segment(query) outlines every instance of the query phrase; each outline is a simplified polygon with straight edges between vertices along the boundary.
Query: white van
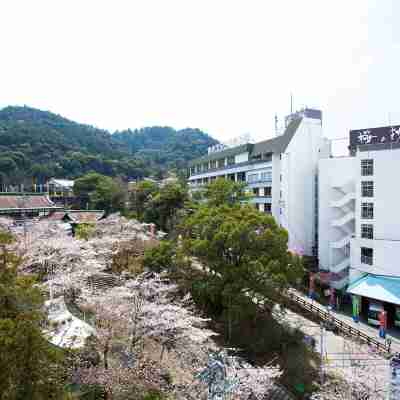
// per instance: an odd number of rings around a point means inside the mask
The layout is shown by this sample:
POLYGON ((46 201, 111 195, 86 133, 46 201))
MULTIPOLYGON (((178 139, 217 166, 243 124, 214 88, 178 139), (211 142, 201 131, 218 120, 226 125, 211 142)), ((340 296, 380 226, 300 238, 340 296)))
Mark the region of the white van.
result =
POLYGON ((383 303, 370 301, 368 309, 368 323, 372 325, 379 326, 380 324, 380 313, 385 310, 384 309, 382 304, 383 303))

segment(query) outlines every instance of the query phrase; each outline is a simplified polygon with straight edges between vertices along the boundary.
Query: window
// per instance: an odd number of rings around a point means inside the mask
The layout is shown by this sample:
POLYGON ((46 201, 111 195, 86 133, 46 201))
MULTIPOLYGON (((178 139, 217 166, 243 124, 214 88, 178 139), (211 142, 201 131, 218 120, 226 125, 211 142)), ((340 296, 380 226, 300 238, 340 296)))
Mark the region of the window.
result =
POLYGON ((259 188, 253 188, 253 193, 255 196, 259 196, 259 188))
POLYGON ((264 196, 267 197, 271 197, 271 187, 264 187, 264 196))
POLYGON ((361 224, 361 237, 367 239, 373 239, 373 225, 371 224, 361 224))
POLYGON ((244 172, 241 172, 237 173, 237 181, 240 182, 245 182, 246 180, 246 173, 244 172))
POLYGON ((218 168, 221 168, 225 166, 225 159, 219 159, 217 162, 218 168))
POLYGON ((259 180, 259 174, 249 174, 248 177, 248 181, 249 183, 256 182, 259 180))
POLYGON ((371 248, 361 247, 361 262, 362 264, 373 265, 373 249, 371 248))
POLYGON ((210 169, 215 169, 217 166, 217 162, 216 160, 212 160, 211 162, 210 160, 210 169))
POLYGON ((227 158, 227 165, 230 165, 235 164, 235 157, 233 156, 231 156, 227 158))
POLYGON ((208 163, 203 163, 203 171, 207 171, 208 169, 208 163))
POLYGON ((271 211, 271 204, 264 204, 264 211, 265 213, 269 213, 270 215, 271 211))
POLYGON ((264 153, 263 155, 263 159, 266 161, 271 161, 272 159, 272 153, 264 153))
POLYGON ((364 219, 373 219, 374 215, 374 212, 373 203, 362 203, 361 206, 361 218, 364 219))
POLYGON ((265 172, 261 172, 261 181, 271 181, 272 176, 272 172, 271 171, 267 171, 265 172))
POLYGON ((373 197, 374 193, 374 182, 372 181, 362 181, 361 184, 361 193, 362 197, 373 197))
POLYGON ((363 159, 365 160, 361 160, 361 175, 364 176, 369 176, 373 175, 373 169, 374 165, 373 163, 373 159, 363 159))
POLYGON ((280 198, 282 198, 282 190, 280 190, 280 198))

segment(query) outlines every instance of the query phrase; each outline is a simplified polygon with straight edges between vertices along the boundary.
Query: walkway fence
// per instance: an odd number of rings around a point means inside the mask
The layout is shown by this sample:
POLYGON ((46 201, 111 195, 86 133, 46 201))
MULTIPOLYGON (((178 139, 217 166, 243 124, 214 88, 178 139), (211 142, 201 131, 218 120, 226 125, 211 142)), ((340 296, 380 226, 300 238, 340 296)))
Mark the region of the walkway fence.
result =
POLYGON ((325 322, 331 327, 347 335, 351 336, 360 340, 364 342, 370 346, 375 347, 378 351, 384 355, 391 355, 390 346, 377 340, 366 334, 360 330, 337 318, 331 313, 322 309, 321 306, 315 305, 306 299, 298 295, 292 291, 288 291, 288 298, 294 302, 302 308, 315 315, 320 319, 325 322))

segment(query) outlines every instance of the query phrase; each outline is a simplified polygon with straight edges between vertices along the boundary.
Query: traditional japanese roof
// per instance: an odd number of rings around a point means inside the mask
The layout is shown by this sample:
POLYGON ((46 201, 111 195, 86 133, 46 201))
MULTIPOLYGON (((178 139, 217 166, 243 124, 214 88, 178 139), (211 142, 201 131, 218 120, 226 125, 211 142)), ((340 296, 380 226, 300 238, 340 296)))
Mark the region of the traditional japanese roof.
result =
POLYGON ((0 212, 20 210, 42 210, 55 209, 59 209, 62 207, 57 207, 50 199, 48 196, 41 193, 35 194, 37 193, 22 194, 24 193, 12 193, 2 192, 0 195, 0 212))
POLYGON ((66 210, 65 218, 69 220, 73 223, 79 224, 80 223, 94 223, 98 221, 103 218, 105 214, 104 210, 68 210, 67 212, 66 210))
POLYGON ((47 220, 56 221, 62 221, 65 216, 68 213, 65 211, 57 211, 55 212, 54 212, 46 218, 47 220))

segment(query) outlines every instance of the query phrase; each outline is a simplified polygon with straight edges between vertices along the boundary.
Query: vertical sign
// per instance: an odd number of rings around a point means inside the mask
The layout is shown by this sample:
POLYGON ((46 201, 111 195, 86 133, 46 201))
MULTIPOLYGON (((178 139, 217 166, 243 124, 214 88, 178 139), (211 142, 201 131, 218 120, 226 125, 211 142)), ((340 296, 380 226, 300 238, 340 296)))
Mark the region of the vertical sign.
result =
POLYGON ((359 322, 360 301, 360 300, 359 296, 355 295, 352 295, 353 314, 353 319, 355 322, 359 322))

